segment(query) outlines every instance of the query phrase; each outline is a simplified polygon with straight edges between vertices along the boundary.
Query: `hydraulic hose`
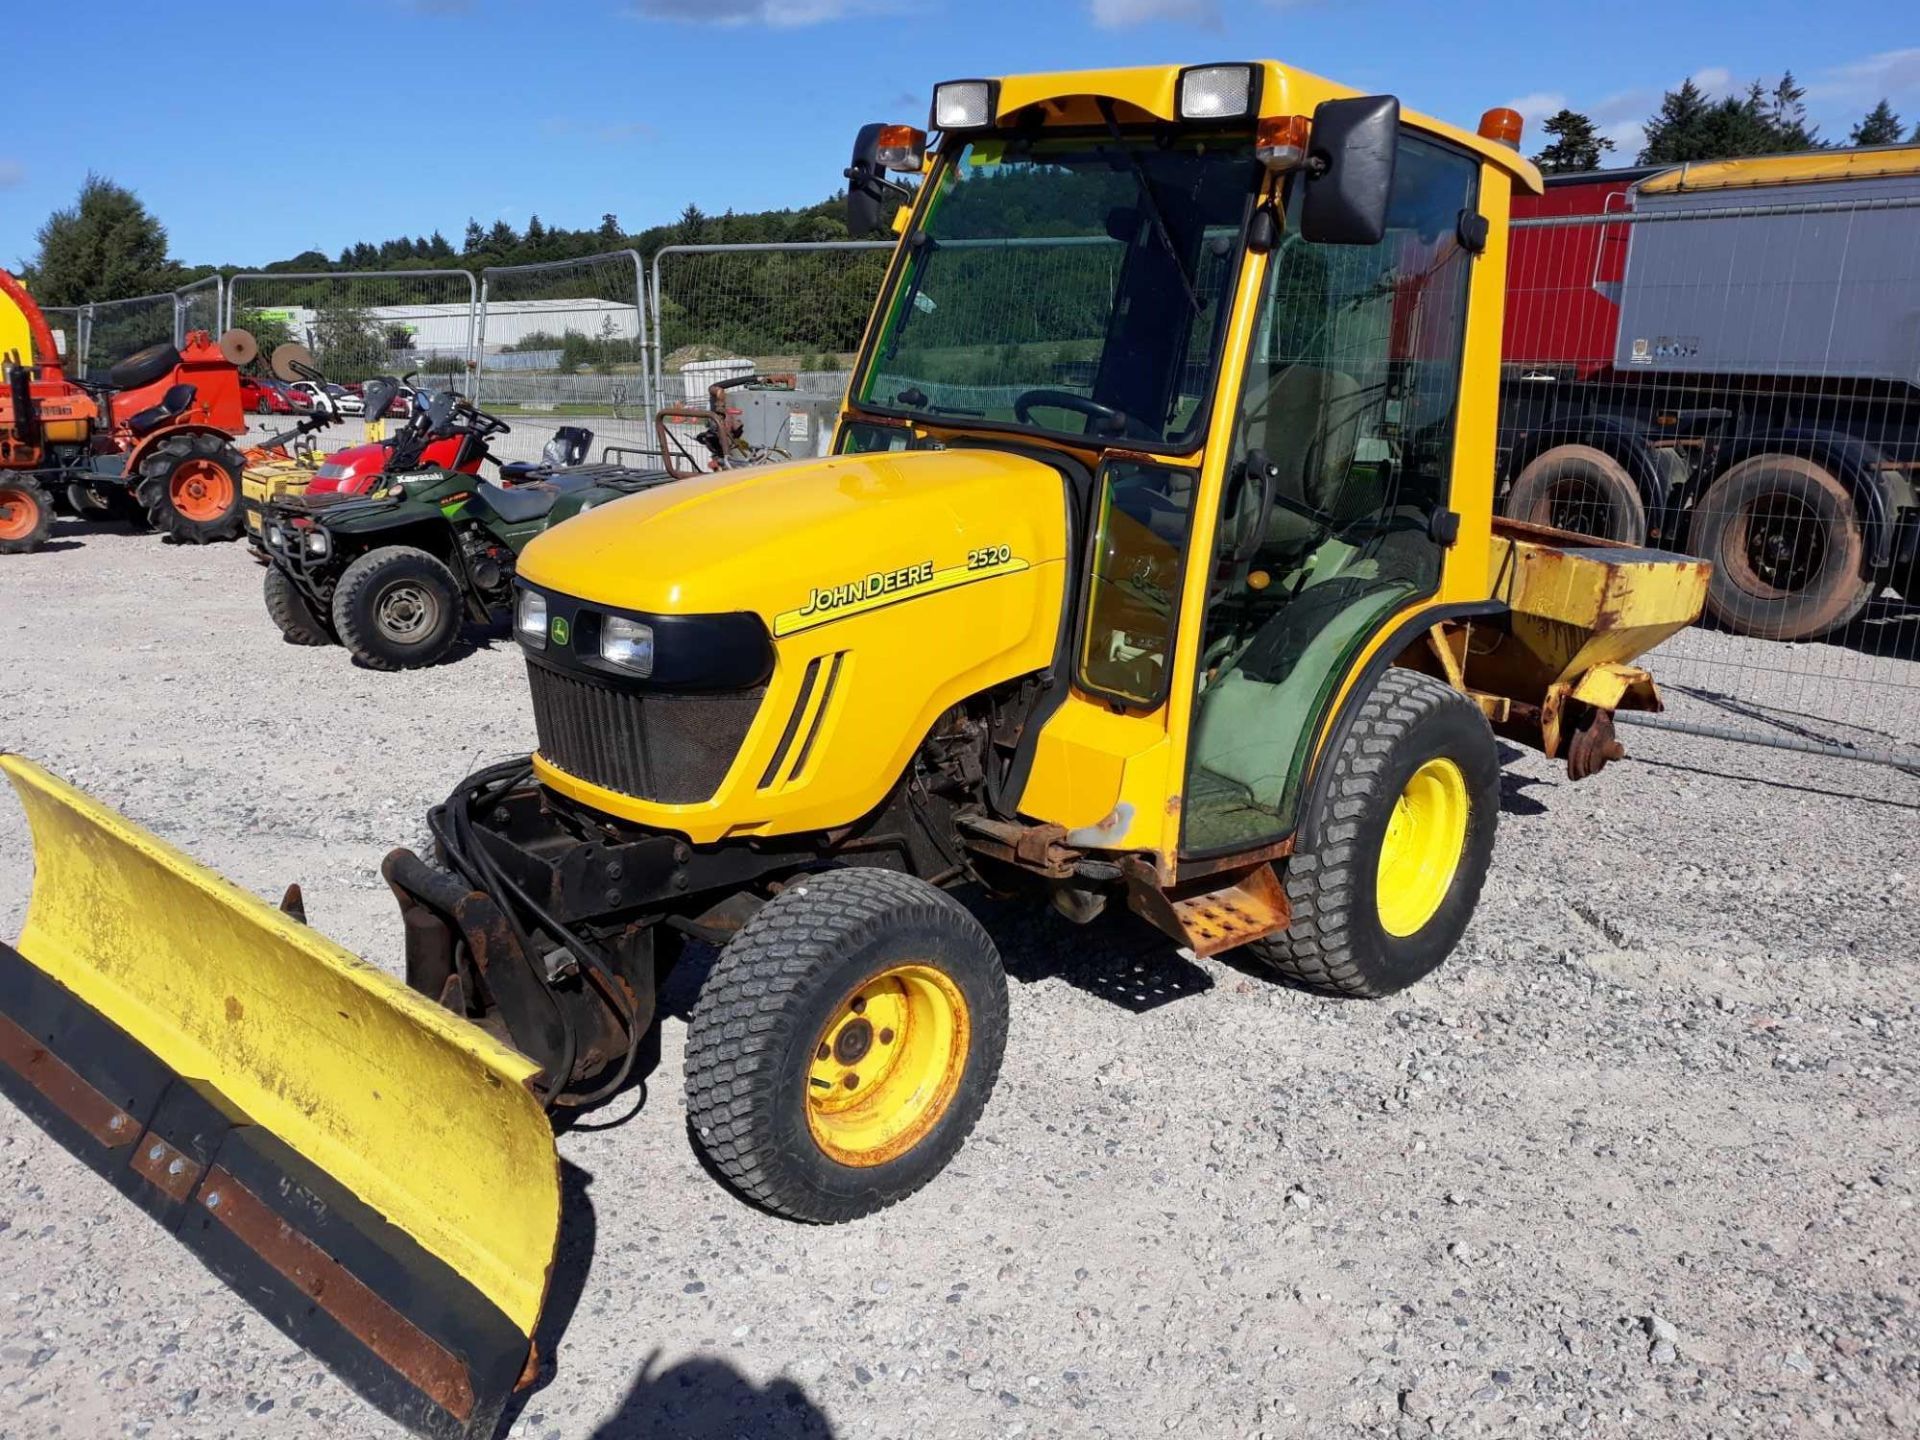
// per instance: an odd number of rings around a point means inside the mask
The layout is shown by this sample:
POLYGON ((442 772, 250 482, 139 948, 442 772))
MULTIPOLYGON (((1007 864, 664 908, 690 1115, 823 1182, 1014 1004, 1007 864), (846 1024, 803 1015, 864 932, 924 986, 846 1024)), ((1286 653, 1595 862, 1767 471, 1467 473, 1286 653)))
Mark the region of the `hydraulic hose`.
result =
POLYGON ((546 1100, 549 1107, 586 1108, 616 1093, 631 1075, 644 1034, 631 1007, 599 949, 562 924, 519 885, 500 870, 473 835, 472 811, 476 803, 484 808, 532 777, 531 757, 521 757, 488 766, 468 777, 443 806, 430 813, 429 826, 446 860, 474 888, 494 897, 527 958, 534 959, 531 930, 536 927, 553 936, 574 958, 619 1021, 627 1037, 626 1051, 611 1080, 582 1095, 566 1091, 578 1053, 578 1034, 564 1007, 554 1002, 566 1039, 564 1074, 546 1100), (450 818, 451 830, 443 822, 450 818))

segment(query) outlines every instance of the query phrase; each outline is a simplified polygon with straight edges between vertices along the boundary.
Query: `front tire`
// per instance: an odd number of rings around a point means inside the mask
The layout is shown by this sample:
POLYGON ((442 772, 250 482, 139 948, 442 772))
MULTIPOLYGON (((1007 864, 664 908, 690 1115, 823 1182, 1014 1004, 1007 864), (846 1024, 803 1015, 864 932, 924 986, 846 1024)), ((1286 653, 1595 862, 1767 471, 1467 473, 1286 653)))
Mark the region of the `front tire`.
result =
POLYGON ((1800 641, 1817 638, 1847 625, 1863 610, 1874 590, 1864 573, 1865 538, 1851 494, 1822 466, 1797 456, 1766 453, 1737 463, 1711 483, 1695 508, 1691 532, 1694 552, 1713 563, 1705 608, 1719 624, 1736 633, 1772 640, 1800 641))
POLYGON ((1312 812, 1306 816, 1284 879, 1293 917, 1285 933, 1246 946, 1251 954, 1291 980, 1328 992, 1375 999, 1402 990, 1438 968, 1455 948, 1472 915, 1490 866, 1500 806, 1500 764, 1492 732, 1480 708, 1460 692, 1418 672, 1394 667, 1385 672, 1362 704, 1312 812))
POLYGON ((264 598, 266 609, 285 639, 291 644, 309 647, 335 644, 335 638, 327 623, 304 594, 278 565, 268 564, 264 581, 264 598))
POLYGON ((895 871, 851 869, 800 877, 759 911, 724 948, 689 1021, 685 1083, 689 1121, 697 1145, 735 1190, 767 1211, 810 1223, 841 1223, 881 1210, 920 1189, 950 1161, 978 1120, 999 1071, 1007 1033, 1006 977, 994 944, 971 914, 931 885, 895 871))
POLYGON ((348 565, 334 592, 331 617, 336 634, 354 656, 371 668, 387 671, 425 667, 444 657, 459 635, 463 611, 461 591, 453 572, 437 557, 414 547, 389 546, 363 554, 348 565))
POLYGON ((0 477, 0 554, 23 554, 39 549, 49 537, 53 518, 53 508, 50 496, 38 483, 29 480, 0 477))
POLYGON ((199 431, 171 436, 158 442, 139 463, 135 494, 152 528, 180 543, 204 544, 235 539, 245 530, 242 478, 245 460, 231 444, 211 433, 199 431))

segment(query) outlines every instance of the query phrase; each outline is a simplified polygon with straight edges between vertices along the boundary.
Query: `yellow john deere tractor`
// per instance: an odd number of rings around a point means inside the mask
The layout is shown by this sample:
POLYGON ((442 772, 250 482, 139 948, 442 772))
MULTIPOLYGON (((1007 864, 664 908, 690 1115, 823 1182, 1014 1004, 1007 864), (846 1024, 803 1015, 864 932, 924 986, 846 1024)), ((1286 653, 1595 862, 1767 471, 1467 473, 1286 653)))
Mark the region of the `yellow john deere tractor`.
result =
POLYGON ((429 816, 436 854, 392 853, 383 869, 404 914, 405 988, 22 760, 1 760, 27 802, 40 870, 19 952, 0 951, 0 1084, 299 1338, 408 1423, 440 1433, 484 1433, 526 1365, 559 1217, 547 1111, 595 1103, 623 1085, 652 1021, 656 974, 690 937, 721 947, 686 1035, 686 1097, 696 1142, 739 1193, 796 1220, 844 1222, 900 1200, 941 1170, 980 1116, 1007 1041, 1008 986, 991 937, 942 887, 974 880, 1086 919, 1118 901, 1201 957, 1234 947, 1275 973, 1355 996, 1386 995, 1432 971, 1461 939, 1487 872, 1500 805, 1498 730, 1588 773, 1618 755, 1612 713, 1660 703, 1636 656, 1697 617, 1707 576, 1700 562, 1491 520, 1497 384, 1510 193, 1540 184, 1499 111, 1472 134, 1273 62, 967 80, 937 88, 932 127, 868 126, 847 175, 856 234, 900 202, 899 241, 828 458, 704 476, 596 508, 528 546, 514 623, 528 666, 539 751, 475 774, 429 816))

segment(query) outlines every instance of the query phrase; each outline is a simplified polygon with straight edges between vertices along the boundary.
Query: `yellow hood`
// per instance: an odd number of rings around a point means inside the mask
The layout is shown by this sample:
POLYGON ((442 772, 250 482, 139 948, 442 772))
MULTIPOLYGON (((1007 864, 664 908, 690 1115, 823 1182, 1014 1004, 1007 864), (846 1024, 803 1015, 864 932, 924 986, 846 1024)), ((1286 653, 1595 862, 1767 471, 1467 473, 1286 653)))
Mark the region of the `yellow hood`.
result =
POLYGON ((733 470, 668 485, 595 508, 534 539, 520 558, 519 574, 536 586, 600 604, 667 615, 754 611, 779 635, 942 589, 985 571, 1003 573, 1065 558, 1064 490, 1059 472, 1038 460, 994 450, 966 449, 836 457, 733 470))

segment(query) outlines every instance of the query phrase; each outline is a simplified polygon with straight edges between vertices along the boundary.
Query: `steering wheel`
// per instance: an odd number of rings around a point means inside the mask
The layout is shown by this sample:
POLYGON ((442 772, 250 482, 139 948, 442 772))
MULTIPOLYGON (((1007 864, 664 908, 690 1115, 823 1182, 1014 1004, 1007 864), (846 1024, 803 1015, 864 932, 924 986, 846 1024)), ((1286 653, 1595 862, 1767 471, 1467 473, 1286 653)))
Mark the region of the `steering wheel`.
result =
MULTIPOLYGON (((1084 415, 1093 421, 1105 421, 1111 428, 1110 433, 1125 433, 1129 422, 1124 412, 1069 391, 1040 388, 1024 392, 1013 401, 1014 416, 1023 424, 1032 424, 1030 410, 1037 406, 1063 409, 1084 415)), ((1085 433, 1093 433, 1093 426, 1089 425, 1085 433)))

